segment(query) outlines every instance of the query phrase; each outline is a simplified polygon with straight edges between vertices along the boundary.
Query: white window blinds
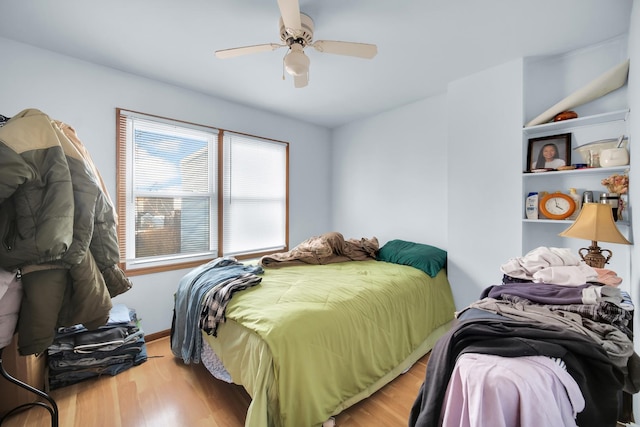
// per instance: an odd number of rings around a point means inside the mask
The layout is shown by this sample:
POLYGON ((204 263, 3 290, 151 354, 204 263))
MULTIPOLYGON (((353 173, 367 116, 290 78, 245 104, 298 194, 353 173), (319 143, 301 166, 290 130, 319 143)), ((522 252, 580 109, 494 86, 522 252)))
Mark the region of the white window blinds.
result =
POLYGON ((227 132, 224 137, 224 150, 223 209, 224 213, 223 244, 223 252, 227 255, 272 251, 286 248, 287 204, 287 144, 259 139, 227 132))
POLYGON ((288 143, 250 136, 165 118, 117 109, 118 233, 122 260, 126 260, 124 267, 131 274, 191 267, 218 256, 234 255, 240 259, 256 257, 288 248, 288 143))
POLYGON ((169 259, 192 257, 216 257, 217 245, 217 224, 216 220, 217 204, 215 176, 217 131, 210 129, 205 131, 155 120, 149 120, 132 114, 127 117, 127 134, 131 175, 127 201, 127 264, 156 263, 169 259))

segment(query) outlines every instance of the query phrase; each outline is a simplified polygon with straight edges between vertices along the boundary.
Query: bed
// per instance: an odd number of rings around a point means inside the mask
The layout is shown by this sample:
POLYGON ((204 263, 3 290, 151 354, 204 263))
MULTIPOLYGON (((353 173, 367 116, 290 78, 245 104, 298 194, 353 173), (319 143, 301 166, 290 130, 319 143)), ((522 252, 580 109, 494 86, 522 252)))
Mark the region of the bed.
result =
POLYGON ((634 350, 632 329, 634 306, 628 293, 618 287, 621 281, 614 272, 604 269, 593 269, 573 255, 569 249, 539 247, 523 256, 511 259, 500 267, 504 275, 500 284, 488 286, 473 303, 457 312, 453 327, 436 343, 428 361, 425 380, 413 405, 409 419, 409 427, 552 426, 614 427, 618 421, 632 422, 631 395, 640 391, 640 359, 634 350))
MULTIPOLYGON (((242 269, 244 274, 254 274, 261 280, 237 292, 228 301, 223 320, 214 328, 202 327, 203 323, 185 321, 178 302, 184 299, 180 294, 191 293, 190 299, 198 306, 207 299, 202 292, 195 292, 190 287, 178 286, 172 331, 172 351, 187 363, 199 362, 201 357, 215 377, 242 385, 252 398, 245 422, 245 426, 282 426, 287 427, 320 426, 332 416, 372 394, 399 375, 429 351, 449 327, 455 311, 451 290, 445 271, 446 253, 437 247, 394 239, 366 259, 344 260, 344 250, 337 258, 294 263, 284 256, 284 265, 275 268, 229 262, 227 268, 242 269), (191 331, 196 327, 198 339, 189 344, 180 330, 185 327, 191 331), (201 351, 189 351, 201 345, 201 351), (218 366, 211 362, 212 354, 218 366)), ((199 267, 180 283, 192 281, 205 269, 199 267)))

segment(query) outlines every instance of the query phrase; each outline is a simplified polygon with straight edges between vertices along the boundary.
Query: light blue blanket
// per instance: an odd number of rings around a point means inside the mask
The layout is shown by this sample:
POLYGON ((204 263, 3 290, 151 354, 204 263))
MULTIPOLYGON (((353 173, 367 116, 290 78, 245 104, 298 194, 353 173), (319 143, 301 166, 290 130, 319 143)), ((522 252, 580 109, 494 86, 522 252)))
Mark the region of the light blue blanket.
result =
POLYGON ((207 293, 218 284, 237 277, 247 273, 260 274, 264 271, 260 266, 242 264, 232 257, 219 257, 190 271, 180 280, 177 292, 174 296, 174 309, 173 322, 171 330, 171 348, 174 355, 183 359, 186 364, 200 362, 202 339, 199 326, 199 322, 202 311, 202 304, 207 293))

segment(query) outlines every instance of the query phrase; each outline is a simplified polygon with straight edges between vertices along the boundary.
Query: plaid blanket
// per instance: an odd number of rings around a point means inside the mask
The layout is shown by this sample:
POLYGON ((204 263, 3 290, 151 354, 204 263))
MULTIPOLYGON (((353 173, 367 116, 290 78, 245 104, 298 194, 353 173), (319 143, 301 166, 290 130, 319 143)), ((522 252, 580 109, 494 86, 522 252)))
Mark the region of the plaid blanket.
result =
POLYGON ((262 279, 253 273, 247 273, 239 276, 230 278, 216 285, 206 294, 202 307, 202 311, 199 326, 210 335, 217 336, 217 329, 220 323, 226 322, 225 311, 232 294, 238 291, 243 290, 260 283, 262 279))

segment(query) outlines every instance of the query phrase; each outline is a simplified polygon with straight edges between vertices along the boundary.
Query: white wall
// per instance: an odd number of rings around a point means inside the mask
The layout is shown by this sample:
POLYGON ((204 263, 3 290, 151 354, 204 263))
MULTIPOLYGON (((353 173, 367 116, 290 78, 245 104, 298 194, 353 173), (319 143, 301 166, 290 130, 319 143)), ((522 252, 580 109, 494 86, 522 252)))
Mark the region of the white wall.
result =
POLYGON ((381 245, 392 239, 403 239, 432 245, 447 249, 447 199, 448 195, 447 164, 446 96, 439 95, 339 127, 333 132, 332 175, 333 208, 332 221, 334 229, 343 233, 346 238, 377 237, 381 245))
MULTIPOLYGON (((328 129, 217 99, 191 91, 134 76, 0 38, 0 95, 0 113, 9 117, 26 108, 36 108, 74 127, 87 148, 104 178, 111 195, 115 197, 116 168, 115 133, 115 108, 119 107, 257 135, 290 142, 290 247, 311 236, 330 230, 330 142, 331 134, 328 129)), ((126 293, 113 299, 136 309, 147 334, 170 329, 173 306, 173 296, 180 278, 186 271, 173 272, 131 277, 135 287, 126 293)))
POLYGON ((336 129, 333 136, 333 227, 351 237, 376 235, 382 244, 390 239, 399 238, 439 246, 449 252, 449 275, 457 307, 461 307, 478 298, 483 288, 501 281, 499 266, 510 258, 521 254, 521 188, 522 61, 518 60, 457 81, 450 85, 448 93, 407 105, 336 129))
MULTIPOLYGON (((381 244, 395 237, 437 245, 448 251, 449 275, 457 307, 463 307, 477 298, 486 286, 502 282, 499 266, 511 258, 523 255, 522 222, 523 211, 522 160, 523 152, 522 125, 617 63, 626 56, 626 40, 624 36, 574 54, 558 55, 557 60, 546 58, 545 64, 519 59, 461 79, 450 84, 447 93, 349 124, 333 131, 333 227, 349 237, 377 235, 381 244), (532 99, 527 99, 525 112, 525 90, 532 99), (533 80, 526 80, 525 70, 533 80)), ((580 114, 585 115, 625 108, 627 102, 625 90, 606 95, 596 103, 581 105, 580 114)))
MULTIPOLYGON (((480 295, 481 290, 492 284, 500 283, 502 276, 499 267, 511 258, 524 255, 532 247, 524 248, 531 236, 523 235, 522 222, 524 201, 522 177, 524 148, 522 134, 522 125, 563 98, 628 57, 625 36, 598 45, 550 58, 541 58, 513 61, 461 79, 450 84, 448 89, 449 153, 449 229, 448 233, 449 275, 457 307, 465 306, 480 295), (464 145, 461 151, 460 140, 464 145)), ((626 108, 627 103, 626 89, 622 89, 576 109, 581 116, 626 108)), ((628 263, 621 262, 623 276, 628 276, 628 263)), ((549 246, 555 246, 551 240, 547 240, 549 246)))
POLYGON ((521 255, 521 220, 523 208, 521 178, 521 133, 523 110, 523 60, 516 60, 484 71, 451 83, 448 90, 449 166, 448 180, 449 184, 448 271, 457 308, 462 308, 478 298, 482 290, 491 285, 500 283, 502 278, 499 267, 509 259, 521 255))

